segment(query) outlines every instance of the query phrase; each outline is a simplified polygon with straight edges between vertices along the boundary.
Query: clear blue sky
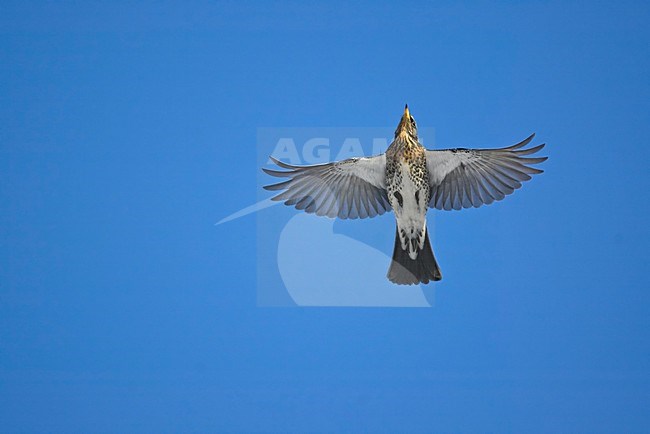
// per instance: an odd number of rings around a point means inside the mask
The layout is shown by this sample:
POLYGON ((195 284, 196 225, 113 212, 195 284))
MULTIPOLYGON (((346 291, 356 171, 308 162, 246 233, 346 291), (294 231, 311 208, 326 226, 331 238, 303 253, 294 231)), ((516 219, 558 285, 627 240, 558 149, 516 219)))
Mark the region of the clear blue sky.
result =
MULTIPOLYGON (((424 3, 417 2, 332 4, 294 2, 281 5, 245 2, 133 4, 129 3, 2 2, 0 11, 0 432, 314 431, 609 432, 645 431, 650 424, 650 293, 648 212, 650 112, 649 7, 643 2, 424 3), (503 202, 479 209, 437 214, 435 248, 445 274, 431 309, 349 308, 257 308, 256 217, 252 215, 217 227, 213 222, 256 201, 259 195, 256 137, 257 127, 394 127, 406 101, 420 124, 435 128, 437 146, 503 146, 537 132, 537 142, 547 142, 545 173, 503 202)), ((367 225, 355 221, 340 227, 347 234, 377 232, 377 246, 392 250, 392 215, 367 225)))

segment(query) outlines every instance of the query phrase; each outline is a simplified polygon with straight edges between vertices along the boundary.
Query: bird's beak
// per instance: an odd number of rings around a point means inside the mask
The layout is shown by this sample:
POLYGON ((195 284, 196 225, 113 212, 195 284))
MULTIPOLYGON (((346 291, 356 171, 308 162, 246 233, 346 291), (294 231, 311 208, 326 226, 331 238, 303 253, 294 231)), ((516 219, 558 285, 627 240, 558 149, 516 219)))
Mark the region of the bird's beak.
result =
POLYGON ((408 105, 406 105, 404 111, 404 113, 401 119, 396 131, 396 137, 397 135, 398 134, 405 133, 408 125, 410 124, 410 113, 408 107, 408 105))

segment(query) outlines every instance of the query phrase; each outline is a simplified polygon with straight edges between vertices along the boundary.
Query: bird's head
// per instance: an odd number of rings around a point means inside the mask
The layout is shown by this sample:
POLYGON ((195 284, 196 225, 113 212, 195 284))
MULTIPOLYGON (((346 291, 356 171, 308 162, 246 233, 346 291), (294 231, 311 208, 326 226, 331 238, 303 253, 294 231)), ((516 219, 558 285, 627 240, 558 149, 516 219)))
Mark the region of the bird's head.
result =
POLYGON ((395 136, 396 138, 401 135, 407 135, 413 139, 417 140, 417 127, 416 123, 414 119, 410 114, 408 107, 406 104, 404 111, 404 113, 401 119, 395 132, 395 136))

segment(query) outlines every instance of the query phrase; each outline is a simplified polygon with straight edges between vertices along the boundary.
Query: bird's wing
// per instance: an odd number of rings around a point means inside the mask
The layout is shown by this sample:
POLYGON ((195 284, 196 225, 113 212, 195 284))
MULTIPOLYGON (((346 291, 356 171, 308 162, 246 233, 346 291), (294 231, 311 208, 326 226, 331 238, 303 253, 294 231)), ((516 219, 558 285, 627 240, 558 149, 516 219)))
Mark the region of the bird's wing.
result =
POLYGON ((324 216, 346 219, 373 217, 391 210, 387 195, 385 181, 385 154, 361 158, 353 158, 331 163, 306 166, 295 166, 281 162, 271 156, 271 159, 280 167, 289 170, 280 171, 263 168, 264 172, 272 176, 290 178, 285 181, 263 187, 268 190, 285 190, 271 199, 278 201, 284 201, 285 205, 294 206, 298 209, 324 216))
POLYGON ((426 157, 431 193, 429 207, 446 210, 476 207, 500 200, 521 187, 521 183, 531 179, 531 175, 544 172, 529 165, 544 162, 548 157, 524 157, 542 150, 544 144, 526 149, 521 149, 533 140, 534 134, 523 141, 510 147, 495 149, 466 149, 426 150, 426 157))

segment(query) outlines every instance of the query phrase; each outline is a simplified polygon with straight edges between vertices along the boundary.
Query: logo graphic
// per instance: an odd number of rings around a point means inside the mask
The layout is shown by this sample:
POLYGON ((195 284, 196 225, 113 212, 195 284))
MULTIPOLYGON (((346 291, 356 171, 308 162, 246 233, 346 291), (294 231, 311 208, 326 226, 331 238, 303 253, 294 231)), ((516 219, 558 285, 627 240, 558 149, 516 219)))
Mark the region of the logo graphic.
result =
MULTIPOLYGON (((260 128, 258 132, 257 150, 258 184, 256 203, 221 219, 217 225, 254 213, 257 219, 257 297, 259 306, 335 306, 378 307, 432 307, 434 300, 434 285, 420 286, 393 285, 385 276, 394 239, 394 216, 390 213, 370 219, 339 220, 296 211, 293 207, 275 206, 283 203, 270 200, 273 194, 261 187, 277 181, 260 170, 274 167, 270 157, 294 165, 312 165, 361 156, 370 156, 384 153, 394 136, 394 128, 260 128)), ((434 129, 420 127, 420 141, 427 147, 434 147, 434 129)), ((430 230, 433 235, 434 221, 430 217, 430 230)))

